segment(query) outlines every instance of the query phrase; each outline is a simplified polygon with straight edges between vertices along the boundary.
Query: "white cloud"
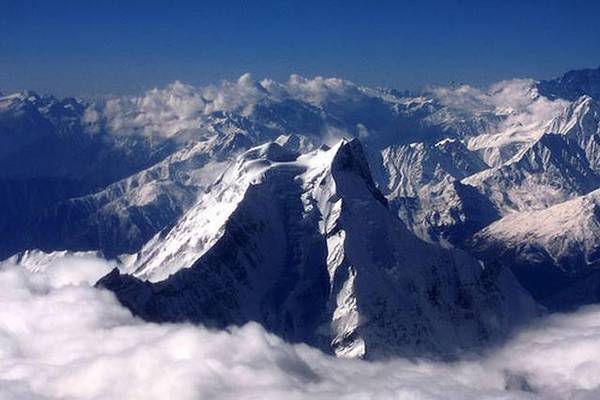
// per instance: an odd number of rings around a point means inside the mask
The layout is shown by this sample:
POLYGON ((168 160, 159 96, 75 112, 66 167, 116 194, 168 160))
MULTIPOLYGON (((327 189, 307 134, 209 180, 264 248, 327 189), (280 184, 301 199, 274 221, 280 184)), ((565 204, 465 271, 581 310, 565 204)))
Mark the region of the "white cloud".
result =
POLYGON ((351 100, 357 96, 366 96, 359 87, 350 82, 335 78, 321 78, 307 79, 293 74, 286 83, 279 83, 268 79, 258 82, 247 72, 234 82, 223 81, 218 85, 211 85, 203 87, 196 87, 177 82, 172 83, 163 89, 152 89, 140 96, 115 97, 89 107, 85 114, 84 122, 90 125, 90 129, 95 129, 103 122, 110 132, 121 134, 136 134, 169 137, 182 133, 201 129, 204 125, 206 116, 215 112, 234 112, 244 115, 250 114, 257 105, 264 101, 280 102, 286 99, 293 99, 317 105, 329 100, 351 100))
POLYGON ((201 93, 191 86, 176 82, 163 89, 153 89, 138 97, 117 97, 106 101, 101 108, 101 113, 109 129, 113 132, 121 134, 139 134, 148 135, 171 136, 179 132, 199 128, 202 122, 200 117, 204 108, 204 101, 201 93))
POLYGON ((22 268, 4 264, 0 268, 0 398, 10 400, 37 399, 207 399, 211 398, 238 399, 491 399, 596 399, 600 394, 600 307, 590 307, 572 315, 552 316, 523 332, 500 350, 487 356, 449 364, 423 361, 413 362, 401 359, 383 362, 335 359, 303 345, 288 345, 255 324, 220 332, 207 330, 199 326, 145 323, 133 317, 108 292, 91 288, 88 283, 112 267, 99 261, 77 258, 55 263, 44 272, 30 273, 22 268), (518 389, 530 388, 532 393, 518 389))
POLYGON ((291 75, 286 85, 287 95, 292 98, 314 104, 321 104, 329 100, 339 100, 341 99, 350 100, 366 96, 360 88, 352 82, 337 78, 330 78, 316 77, 312 79, 307 79, 298 75, 291 75))
MULTIPOLYGON (((206 132, 201 129, 207 125, 206 116, 216 112, 232 112, 244 115, 250 115, 258 104, 269 102, 279 102, 289 99, 300 101, 318 107, 332 102, 342 109, 353 110, 359 104, 369 105, 369 99, 373 97, 386 97, 380 92, 359 86, 343 79, 317 77, 309 79, 293 74, 287 81, 282 83, 267 79, 258 82, 248 73, 243 75, 236 81, 223 81, 219 84, 197 87, 175 82, 162 89, 152 89, 140 96, 116 97, 91 106, 85 113, 84 121, 93 130, 102 124, 111 132, 119 134, 139 134, 149 136, 171 137, 187 132, 206 132)), ((480 112, 496 112, 507 116, 505 122, 498 127, 499 131, 516 126, 544 123, 560 113, 569 103, 563 100, 550 100, 538 94, 533 80, 516 79, 499 82, 484 90, 467 85, 430 88, 430 94, 455 112, 469 114, 480 112)))
POLYGON ((564 100, 552 100, 540 95, 535 87, 535 81, 528 79, 513 79, 493 84, 487 91, 467 85, 462 85, 454 87, 437 87, 430 89, 433 94, 442 104, 459 110, 481 112, 495 112, 507 115, 507 119, 499 129, 500 130, 519 125, 541 124, 546 123, 565 109, 569 102, 564 100))
POLYGON ((480 89, 464 84, 466 85, 434 87, 430 89, 435 98, 440 101, 443 105, 454 108, 467 110, 484 111, 494 107, 494 106, 490 95, 480 89))

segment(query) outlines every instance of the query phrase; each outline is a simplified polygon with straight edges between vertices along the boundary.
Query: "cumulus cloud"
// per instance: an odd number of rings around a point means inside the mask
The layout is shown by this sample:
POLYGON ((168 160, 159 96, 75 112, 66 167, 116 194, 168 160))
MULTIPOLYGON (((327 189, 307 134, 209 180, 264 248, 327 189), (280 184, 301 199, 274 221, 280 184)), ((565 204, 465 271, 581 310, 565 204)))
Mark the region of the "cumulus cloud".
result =
POLYGON ((88 284, 113 266, 88 258, 66 259, 65 263, 57 262, 34 273, 16 265, 0 265, 0 398, 10 400, 37 399, 207 399, 211 398, 234 399, 469 399, 592 399, 600 396, 600 307, 586 308, 575 314, 550 316, 522 332, 503 348, 485 356, 447 363, 399 359, 383 362, 335 359, 307 346, 287 344, 254 324, 222 331, 212 331, 199 326, 146 323, 135 318, 117 302, 111 293, 93 288, 88 284))
POLYGON ((350 100, 365 96, 364 89, 351 82, 337 78, 330 78, 316 77, 312 79, 305 78, 296 74, 292 74, 285 85, 279 85, 272 81, 266 80, 262 82, 263 86, 278 98, 291 98, 319 106, 325 102, 343 99, 350 100))
POLYGON ((255 107, 265 101, 279 102, 289 99, 297 100, 316 105, 335 100, 351 100, 357 96, 365 96, 362 89, 350 82, 335 78, 321 78, 307 79, 293 74, 286 83, 281 83, 267 79, 260 81, 256 80, 247 72, 234 82, 224 81, 217 85, 198 87, 175 82, 162 89, 155 88, 139 96, 114 97, 90 106, 85 112, 84 121, 92 131, 103 125, 111 132, 119 134, 138 134, 148 136, 172 137, 173 135, 201 129, 206 123, 206 116, 216 112, 233 112, 248 116, 255 107))
POLYGON ((201 93, 193 87, 180 82, 176 82, 163 89, 153 89, 138 97, 119 97, 110 99, 101 105, 96 105, 109 130, 116 133, 169 136, 182 131, 199 128, 201 124, 200 116, 204 107, 204 100, 201 93))
MULTIPOLYGON (((171 137, 188 132, 211 134, 207 117, 215 112, 230 112, 245 116, 250 115, 260 104, 275 103, 291 99, 318 107, 333 103, 338 108, 352 111, 357 104, 369 105, 374 97, 386 97, 380 92, 342 79, 317 77, 310 79, 292 74, 286 82, 278 82, 270 79, 256 80, 248 72, 235 81, 223 81, 216 85, 197 87, 178 82, 173 83, 161 89, 155 88, 139 96, 128 96, 111 98, 90 106, 86 111, 83 120, 93 132, 102 127, 115 134, 138 134, 148 136, 171 137)), ((466 85, 429 88, 429 94, 458 115, 491 112, 506 116, 504 124, 499 126, 499 131, 509 127, 544 123, 560 113, 569 103, 563 99, 551 100, 538 94, 533 80, 515 79, 496 83, 486 90, 466 85)))

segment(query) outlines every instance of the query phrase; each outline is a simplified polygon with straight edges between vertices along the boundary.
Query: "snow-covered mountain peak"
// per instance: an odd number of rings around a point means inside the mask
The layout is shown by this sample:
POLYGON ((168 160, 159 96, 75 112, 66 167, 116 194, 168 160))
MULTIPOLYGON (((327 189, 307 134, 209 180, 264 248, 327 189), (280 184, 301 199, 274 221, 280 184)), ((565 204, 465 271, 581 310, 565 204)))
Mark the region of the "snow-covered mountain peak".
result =
POLYGON ((179 220, 176 224, 157 234, 136 255, 122 255, 123 270, 136 276, 151 281, 163 280, 180 269, 190 267, 196 259, 200 258, 224 233, 225 225, 232 214, 244 199, 249 188, 272 180, 276 181, 290 179, 303 182, 306 190, 313 185, 317 176, 350 169, 364 179, 371 191, 376 191, 358 141, 342 141, 327 150, 319 149, 300 156, 273 142, 258 146, 239 155, 213 183, 200 192, 196 201, 179 220))
POLYGON ((600 300, 597 277, 600 261, 600 189, 587 194, 542 210, 515 213, 509 214, 480 231, 470 241, 471 249, 482 258, 508 264, 513 271, 528 290, 540 301, 551 308, 568 309, 600 300))
POLYGON ((555 118, 548 129, 549 132, 559 133, 573 135, 579 135, 588 136, 596 134, 600 134, 600 103, 588 95, 583 95, 576 100, 560 115, 555 118))
POLYGON ((420 142, 407 145, 395 146, 390 146, 382 150, 381 154, 385 173, 384 184, 386 196, 390 198, 407 197, 415 197, 424 186, 430 184, 434 185, 449 177, 456 179, 461 179, 488 168, 475 152, 471 152, 459 139, 447 138, 434 144, 420 142))
POLYGON ((600 183, 600 178, 591 167, 584 151, 578 146, 577 142, 563 135, 553 134, 543 134, 538 140, 528 146, 523 148, 509 161, 499 166, 478 173, 463 179, 462 183, 476 187, 483 194, 490 199, 503 214, 518 211, 541 209, 589 192, 598 187, 600 183))
POLYGON ((23 91, 0 97, 0 112, 4 113, 11 112, 25 112, 29 108, 33 110, 37 109, 39 105, 40 98, 35 92, 29 91, 23 91))
POLYGON ((362 179, 368 188, 376 197, 385 202, 375 184, 373 180, 367 159, 364 153, 363 147, 358 139, 342 140, 337 146, 330 150, 334 152, 335 156, 332 161, 331 168, 333 176, 339 172, 345 172, 354 174, 362 179))
POLYGON ((101 285, 115 291, 122 302, 144 318, 156 320, 190 320, 220 326, 254 320, 289 340, 309 342, 341 357, 381 357, 387 354, 449 354, 473 343, 481 343, 503 334, 496 329, 500 325, 510 327, 527 315, 536 314, 535 307, 506 271, 497 271, 488 277, 477 262, 462 253, 439 249, 416 238, 395 218, 373 183, 363 149, 358 140, 343 140, 331 148, 318 149, 289 161, 268 160, 269 155, 282 149, 269 144, 245 152, 180 220, 174 227, 157 236, 149 262, 132 270, 134 277, 114 272, 101 281, 101 285), (514 293, 511 301, 505 301, 504 292, 514 293))
POLYGON ((600 99, 600 67, 593 69, 584 69, 569 71, 560 77, 552 80, 542 81, 538 83, 538 90, 545 96, 551 98, 561 98, 573 101, 584 95, 588 95, 596 99, 600 99))
POLYGON ((579 146, 583 149, 589 161, 591 166, 597 173, 600 172, 600 103, 595 99, 587 95, 583 95, 576 100, 565 109, 564 112, 555 118, 547 130, 551 132, 562 134, 577 142, 579 146))
POLYGON ((486 163, 492 166, 499 166, 512 158, 520 151, 538 140, 548 129, 554 118, 562 113, 570 105, 567 101, 558 99, 552 100, 537 94, 537 88, 526 86, 527 90, 517 84, 517 89, 509 90, 499 102, 509 103, 514 102, 510 113, 496 126, 494 131, 472 136, 468 141, 468 146, 470 150, 479 152, 486 163))
POLYGON ((9 126, 15 124, 19 124, 19 119, 35 126, 25 128, 29 131, 23 133, 27 135, 34 135, 38 132, 30 132, 36 129, 44 131, 51 129, 52 125, 58 127, 58 131, 66 130, 82 124, 82 117, 87 105, 84 101, 73 98, 69 98, 59 99, 51 95, 45 94, 41 96, 34 92, 26 90, 2 97, 0 97, 0 120, 9 126), (40 129, 39 125, 46 125, 40 129))

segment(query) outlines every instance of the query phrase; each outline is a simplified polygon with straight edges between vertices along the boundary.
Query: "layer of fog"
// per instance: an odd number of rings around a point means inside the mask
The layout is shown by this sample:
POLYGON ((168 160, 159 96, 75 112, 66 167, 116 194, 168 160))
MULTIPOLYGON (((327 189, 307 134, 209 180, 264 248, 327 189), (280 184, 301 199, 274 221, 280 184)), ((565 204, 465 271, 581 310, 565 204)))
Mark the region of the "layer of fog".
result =
POLYGON ((600 307, 590 307, 571 315, 556 315, 542 320, 522 332, 501 349, 488 355, 450 364, 399 359, 387 362, 335 359, 303 345, 288 345, 253 323, 224 332, 210 331, 198 326, 146 323, 135 318, 117 302, 111 293, 89 286, 113 266, 87 257, 53 260, 50 267, 31 272, 21 267, 6 264, 0 265, 0 398, 7 400, 40 399, 209 399, 213 398, 236 399, 330 399, 335 398, 358 399, 591 399, 600 397, 600 307))

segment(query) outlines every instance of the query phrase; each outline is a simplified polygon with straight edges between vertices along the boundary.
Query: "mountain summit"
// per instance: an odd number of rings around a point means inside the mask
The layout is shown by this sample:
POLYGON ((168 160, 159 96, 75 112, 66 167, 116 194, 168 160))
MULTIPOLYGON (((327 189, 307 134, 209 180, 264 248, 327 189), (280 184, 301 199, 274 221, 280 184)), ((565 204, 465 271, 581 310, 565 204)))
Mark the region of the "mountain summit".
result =
MULTIPOLYGON (((180 269, 163 279, 152 282, 140 280, 135 275, 148 276, 146 270, 134 270, 133 275, 123 275, 116 270, 99 282, 100 286, 114 291, 121 302, 144 319, 159 321, 194 321, 218 327, 255 321, 288 340, 307 342, 340 356, 385 357, 394 354, 412 355, 452 355, 463 349, 479 346, 501 337, 517 324, 536 314, 536 304, 520 287, 508 269, 486 268, 461 251, 440 249, 417 238, 389 211, 386 201, 373 182, 362 147, 356 139, 341 142, 329 149, 314 151, 296 158, 275 144, 267 144, 244 153, 238 161, 234 181, 241 184, 239 200, 232 207, 229 199, 221 199, 218 191, 211 205, 211 216, 196 229, 189 224, 185 227, 190 237, 203 234, 214 221, 218 238, 211 239, 209 249, 197 251, 198 257, 184 265, 185 256, 194 253, 181 246, 180 269), (227 219, 219 216, 221 207, 231 208, 227 219)), ((173 248, 169 232, 156 248, 167 250, 173 248)), ((165 265, 180 254, 171 253, 165 265)))

